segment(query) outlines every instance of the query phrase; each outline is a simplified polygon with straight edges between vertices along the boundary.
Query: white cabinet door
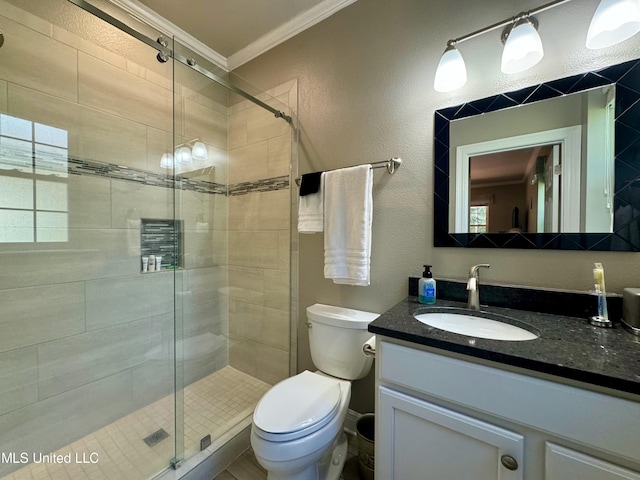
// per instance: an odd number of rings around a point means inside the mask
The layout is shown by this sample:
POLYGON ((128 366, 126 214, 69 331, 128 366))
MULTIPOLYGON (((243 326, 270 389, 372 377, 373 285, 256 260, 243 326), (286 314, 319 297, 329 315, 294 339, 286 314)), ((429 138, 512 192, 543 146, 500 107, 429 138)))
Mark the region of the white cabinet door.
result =
POLYGON ((549 442, 545 442, 545 480, 640 480, 640 473, 631 471, 610 463, 582 453, 549 442))
POLYGON ((376 478, 390 480, 523 480, 522 465, 524 440, 521 435, 381 386, 378 390, 379 399, 378 426, 379 430, 376 434, 376 453, 375 458, 376 478))

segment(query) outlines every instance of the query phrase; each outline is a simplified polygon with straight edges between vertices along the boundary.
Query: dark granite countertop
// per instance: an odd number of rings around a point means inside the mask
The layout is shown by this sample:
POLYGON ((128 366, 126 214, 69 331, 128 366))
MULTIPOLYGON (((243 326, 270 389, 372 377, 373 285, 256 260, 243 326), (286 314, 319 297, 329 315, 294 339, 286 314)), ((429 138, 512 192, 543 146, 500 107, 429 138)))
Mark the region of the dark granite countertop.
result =
MULTIPOLYGON (((640 395, 640 339, 627 331, 618 323, 612 328, 602 328, 591 326, 586 319, 573 317, 490 306, 482 306, 482 311, 492 312, 516 319, 513 323, 539 333, 539 338, 528 341, 500 341, 477 338, 451 333, 423 324, 412 316, 417 309, 427 312, 431 306, 419 304, 416 297, 409 297, 384 313, 369 325, 369 332, 467 356, 471 362, 476 358, 525 369, 632 394, 640 395)), ((464 303, 439 299, 433 307, 449 306, 467 308, 464 303)))

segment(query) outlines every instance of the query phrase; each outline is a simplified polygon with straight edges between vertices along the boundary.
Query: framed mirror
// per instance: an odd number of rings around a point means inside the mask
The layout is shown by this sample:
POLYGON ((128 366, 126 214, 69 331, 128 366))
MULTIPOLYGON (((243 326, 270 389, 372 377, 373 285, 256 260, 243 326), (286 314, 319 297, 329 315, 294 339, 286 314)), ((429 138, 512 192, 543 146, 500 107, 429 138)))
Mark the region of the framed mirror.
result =
POLYGON ((552 249, 610 251, 640 251, 640 59, 593 71, 435 111, 434 129, 434 246, 441 247, 552 249))

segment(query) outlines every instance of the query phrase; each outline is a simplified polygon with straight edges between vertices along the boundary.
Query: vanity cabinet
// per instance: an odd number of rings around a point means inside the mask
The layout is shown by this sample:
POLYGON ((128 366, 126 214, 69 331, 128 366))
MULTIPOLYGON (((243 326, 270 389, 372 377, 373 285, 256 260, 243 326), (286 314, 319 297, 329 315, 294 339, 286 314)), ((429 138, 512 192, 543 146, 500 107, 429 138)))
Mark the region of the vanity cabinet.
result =
POLYGON ((640 402, 616 397, 457 358, 379 338, 376 365, 376 478, 391 480, 423 479, 444 480, 472 479, 477 480, 640 480, 640 402))
POLYGON ((518 464, 522 461, 524 441, 523 436, 496 426, 419 399, 380 386, 379 397, 380 432, 385 432, 378 437, 385 444, 381 447, 388 454, 377 457, 382 473, 376 476, 382 478, 411 479, 429 478, 438 479, 484 479, 523 480, 522 471, 518 464))

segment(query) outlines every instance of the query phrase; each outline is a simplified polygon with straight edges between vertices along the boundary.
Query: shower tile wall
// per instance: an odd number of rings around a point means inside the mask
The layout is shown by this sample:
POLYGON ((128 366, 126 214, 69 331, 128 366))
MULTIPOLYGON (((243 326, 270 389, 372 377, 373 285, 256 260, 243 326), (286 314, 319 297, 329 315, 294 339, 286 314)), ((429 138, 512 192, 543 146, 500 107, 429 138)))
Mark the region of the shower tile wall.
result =
MULTIPOLYGON (((290 329, 290 271, 291 237, 290 209, 291 127, 284 121, 245 101, 230 107, 229 128, 229 287, 230 365, 272 385, 289 376, 290 329)), ((267 92, 295 113, 297 105, 297 82, 293 81, 267 92)))
MULTIPOLYGON (((67 187, 67 242, 0 244, 0 443, 4 452, 49 452, 173 391, 173 328, 174 282, 185 287, 179 292, 185 349, 206 354, 186 356, 185 380, 189 383, 229 363, 226 291, 227 277, 226 221, 227 201, 226 195, 179 190, 179 219, 184 222, 184 270, 140 274, 140 218, 172 218, 174 214, 174 190, 97 174, 69 175, 64 179, 67 187)), ((0 0, 0 27, 6 38, 0 53, 0 113, 68 130, 68 156, 160 173, 159 157, 173 145, 173 86, 171 65, 155 62, 155 51, 143 45, 137 55, 145 65, 108 51, 0 0)), ((191 89, 187 73, 181 79, 180 96, 176 104, 183 117, 181 139, 201 138, 213 153, 227 151, 227 106, 214 96, 191 89)), ((204 168, 195 179, 226 185, 226 155, 220 154, 216 168, 204 168)), ((13 467, 1 464, 0 477, 13 467)))

